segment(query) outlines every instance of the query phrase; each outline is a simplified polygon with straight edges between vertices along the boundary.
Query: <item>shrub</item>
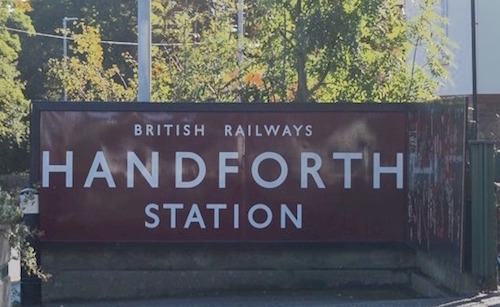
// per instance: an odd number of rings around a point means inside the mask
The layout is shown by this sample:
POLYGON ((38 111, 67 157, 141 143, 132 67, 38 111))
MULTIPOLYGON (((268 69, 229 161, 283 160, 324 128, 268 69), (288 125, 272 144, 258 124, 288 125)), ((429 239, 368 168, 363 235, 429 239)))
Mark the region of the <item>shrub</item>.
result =
POLYGON ((29 275, 35 276, 43 281, 47 281, 50 275, 42 271, 42 269, 37 265, 36 253, 29 240, 39 235, 39 231, 29 228, 23 221, 23 207, 35 196, 32 194, 28 194, 24 199, 24 203, 20 205, 20 198, 18 193, 14 196, 0 188, 0 235, 5 236, 9 241, 11 248, 17 251, 20 256, 21 264, 29 275))

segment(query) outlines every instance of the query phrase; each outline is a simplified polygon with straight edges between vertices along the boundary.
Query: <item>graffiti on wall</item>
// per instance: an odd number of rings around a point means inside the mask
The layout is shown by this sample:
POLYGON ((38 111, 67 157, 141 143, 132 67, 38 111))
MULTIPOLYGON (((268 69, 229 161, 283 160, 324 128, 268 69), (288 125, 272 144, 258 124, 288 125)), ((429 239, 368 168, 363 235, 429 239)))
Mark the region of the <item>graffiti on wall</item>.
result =
POLYGON ((429 251, 456 255, 459 260, 460 252, 463 203, 465 127, 465 108, 463 103, 453 103, 430 104, 424 107, 415 108, 413 112, 409 112, 408 135, 408 239, 414 244, 429 251))

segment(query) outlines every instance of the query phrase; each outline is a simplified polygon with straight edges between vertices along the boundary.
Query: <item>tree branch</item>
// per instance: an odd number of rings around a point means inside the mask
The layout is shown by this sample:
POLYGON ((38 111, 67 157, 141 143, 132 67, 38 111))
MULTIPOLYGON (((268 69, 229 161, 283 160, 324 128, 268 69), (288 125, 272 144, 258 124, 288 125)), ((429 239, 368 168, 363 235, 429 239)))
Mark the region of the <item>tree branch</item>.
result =
POLYGON ((323 71, 318 81, 310 90, 310 94, 312 94, 317 90, 323 85, 326 78, 327 77, 332 65, 332 61, 330 60, 329 59, 327 66, 323 71))
POLYGON ((415 71, 416 61, 416 57, 418 46, 420 42, 421 38, 419 36, 416 41, 414 45, 414 50, 412 63, 412 67, 411 71, 410 80, 406 97, 406 99, 404 100, 408 101, 413 84, 413 82, 415 71))

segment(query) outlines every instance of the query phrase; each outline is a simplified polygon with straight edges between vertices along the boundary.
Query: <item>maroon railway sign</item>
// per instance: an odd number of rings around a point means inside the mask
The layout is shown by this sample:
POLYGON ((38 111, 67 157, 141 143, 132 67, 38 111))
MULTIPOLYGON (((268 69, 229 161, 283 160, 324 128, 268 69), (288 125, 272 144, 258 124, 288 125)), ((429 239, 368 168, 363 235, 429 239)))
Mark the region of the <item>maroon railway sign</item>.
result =
POLYGON ((34 103, 32 131, 34 178, 40 187, 40 227, 44 234, 42 240, 48 242, 277 242, 381 242, 405 240, 405 165, 407 113, 400 106, 378 105, 299 105, 154 104, 34 103))

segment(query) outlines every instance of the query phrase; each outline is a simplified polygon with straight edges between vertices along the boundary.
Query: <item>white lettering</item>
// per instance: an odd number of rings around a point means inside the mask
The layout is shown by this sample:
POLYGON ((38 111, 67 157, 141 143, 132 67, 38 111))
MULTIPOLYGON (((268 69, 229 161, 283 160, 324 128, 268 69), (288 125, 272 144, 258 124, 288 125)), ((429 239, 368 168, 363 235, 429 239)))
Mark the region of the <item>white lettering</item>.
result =
POLYGON ((258 125, 260 124, 237 125, 233 126, 229 124, 224 124, 224 136, 253 136, 258 137, 269 136, 267 137, 274 136, 286 137, 297 136, 297 137, 304 136, 308 137, 312 136, 312 125, 294 124, 287 125, 272 124, 268 124, 258 125))
POLYGON ((153 203, 149 203, 145 208, 145 214, 154 221, 151 222, 145 221, 145 227, 152 229, 158 227, 160 220, 159 215, 158 217, 157 213, 151 212, 154 210, 157 212, 159 211, 159 205, 153 203))
POLYGON ((203 159, 197 154, 193 152, 176 152, 175 165, 175 188, 191 188, 195 187, 201 183, 205 177, 206 173, 206 165, 203 159), (196 162, 198 166, 198 174, 196 178, 190 181, 183 181, 183 159, 190 159, 196 162))
POLYGON ((277 136, 280 125, 265 125, 264 127, 267 135, 270 136, 277 136))
POLYGON ((171 134, 171 129, 172 129, 174 125, 172 124, 164 124, 164 129, 165 127, 167 136, 170 136, 171 134))
POLYGON ((193 135, 196 136, 204 136, 205 127, 202 123, 201 125, 197 124, 193 125, 189 124, 176 124, 166 123, 164 124, 147 124, 143 125, 139 124, 134 124, 134 136, 164 136, 177 136, 175 137, 183 136, 188 137, 193 135))
POLYGON ((261 137, 262 135, 262 134, 260 130, 260 126, 256 125, 258 126, 255 126, 255 136, 261 137))
POLYGON ((42 158, 42 187, 49 187, 50 183, 50 173, 65 173, 66 177, 65 178, 65 187, 69 188, 73 187, 73 151, 66 151, 66 164, 58 165, 50 165, 50 155, 49 151, 43 151, 42 158))
POLYGON ((300 131, 302 130, 303 126, 304 125, 293 125, 293 127, 296 133, 296 136, 300 136, 300 131))
POLYGON ((190 125, 184 125, 183 128, 184 132, 183 135, 186 136, 190 136, 191 134, 190 125))
POLYGON ((288 125, 285 125, 283 129, 282 136, 292 136, 292 133, 288 125))
POLYGON ((322 165, 321 157, 317 154, 312 152, 302 152, 301 155, 301 188, 303 189, 308 188, 308 175, 311 175, 315 182, 318 188, 324 189, 325 185, 320 176, 319 171, 322 165), (308 160, 313 160, 314 164, 310 167, 308 165, 308 160))
POLYGON ((289 208, 286 204, 281 204, 280 219, 280 228, 282 229, 286 229, 286 217, 290 218, 289 219, 297 229, 302 229, 302 206, 301 204, 297 204, 296 214, 295 217, 289 208))
POLYGON ((154 135, 153 130, 153 125, 149 124, 148 124, 146 126, 146 136, 152 136, 154 135))
POLYGON ((226 123, 225 127, 225 131, 224 135, 226 136, 230 136, 234 135, 232 133, 232 127, 231 125, 227 125, 226 123))
POLYGON ((373 153, 373 165, 374 169, 373 180, 373 189, 380 189, 380 174, 396 174, 396 185, 397 189, 403 189, 403 153, 396 153, 396 158, 397 162, 395 167, 390 167, 386 166, 384 167, 380 166, 380 153, 373 153))
POLYGON ((344 188, 347 189, 351 189, 351 185, 352 161, 354 159, 361 160, 363 157, 362 153, 358 152, 334 152, 333 155, 333 159, 343 159, 344 161, 344 188))
POLYGON ((214 212, 214 229, 219 229, 220 225, 220 210, 224 210, 227 209, 227 205, 225 204, 207 204, 206 207, 209 210, 213 210, 214 212))
POLYGON ((203 125, 195 125, 195 129, 194 134, 196 136, 204 136, 204 133, 205 129, 204 131, 205 126, 203 125))
POLYGON ((245 136, 244 130, 242 126, 240 125, 239 124, 234 135, 237 136, 245 136))
MULTIPOLYGON (((245 222, 248 222, 248 226, 258 229, 268 228, 272 223, 279 224, 280 229, 294 228, 299 229, 303 229, 303 215, 302 204, 297 204, 294 210, 284 203, 280 204, 280 220, 274 219, 273 212, 269 206, 261 203, 258 203, 251 206, 246 213, 246 218, 245 222)), ((228 214, 222 214, 221 212, 228 209, 228 205, 224 203, 208 203, 204 206, 193 203, 188 212, 183 225, 183 229, 190 229, 194 224, 198 224, 200 229, 207 229, 206 221, 210 219, 210 210, 213 215, 213 229, 220 229, 222 224, 222 227, 230 227, 227 223, 221 223, 221 218, 225 217, 229 218, 228 214)), ((155 203, 150 203, 144 207, 145 218, 144 222, 145 228, 152 229, 157 228, 161 222, 160 206, 155 203)), ((164 203, 162 207, 170 216, 170 229, 176 229, 179 222, 179 218, 185 215, 178 212, 189 209, 181 203, 164 203)), ((240 229, 240 209, 239 204, 234 204, 233 208, 233 225, 234 229, 240 229)))
POLYGON ((151 157, 150 164, 151 172, 149 172, 144 164, 140 160, 134 152, 127 152, 127 188, 134 188, 134 167, 136 167, 152 188, 158 188, 159 182, 159 152, 152 152, 151 157))
POLYGON ((220 152, 219 155, 219 188, 226 188, 226 174, 231 173, 236 174, 239 170, 237 166, 227 166, 226 163, 228 159, 238 159, 238 152, 220 152))
POLYGON ((191 226, 192 223, 197 223, 199 224, 201 229, 205 229, 206 225, 204 221, 201 213, 199 208, 197 204, 193 204, 189 212, 188 216, 184 225, 184 228, 187 229, 191 226))
POLYGON ((306 131, 305 136, 309 137, 312 136, 313 132, 312 127, 312 125, 306 125, 305 130, 306 131))
POLYGON ((263 229, 269 226, 272 220, 273 215, 271 209, 267 206, 263 204, 256 204, 252 206, 248 212, 248 220, 251 225, 255 228, 258 229, 263 229), (261 210, 265 212, 266 214, 266 219, 262 222, 257 222, 254 217, 254 215, 257 210, 261 210))
POLYGON ((106 179, 108 187, 112 188, 116 188, 116 185, 104 155, 105 154, 101 151, 96 152, 91 168, 84 184, 84 188, 90 188, 95 178, 102 178, 106 179), (100 167, 101 171, 98 171, 100 167))
POLYGON ((239 204, 234 204, 233 221, 234 219, 234 229, 239 229, 239 204))
POLYGON ((288 174, 288 167, 284 158, 280 155, 274 152, 265 152, 258 155, 253 162, 251 169, 252 175, 255 181, 259 185, 264 188, 275 188, 281 185, 285 180, 288 174), (274 160, 279 163, 281 170, 279 177, 273 181, 266 181, 260 176, 259 169, 260 164, 266 159, 270 159, 274 160))
POLYGON ((135 124, 134 127, 134 136, 141 136, 142 134, 142 126, 139 124, 135 124))
POLYGON ((181 203, 167 203, 163 204, 163 209, 171 210, 170 211, 170 227, 171 229, 175 229, 176 227, 176 218, 177 210, 179 209, 183 209, 184 207, 185 206, 181 203))

